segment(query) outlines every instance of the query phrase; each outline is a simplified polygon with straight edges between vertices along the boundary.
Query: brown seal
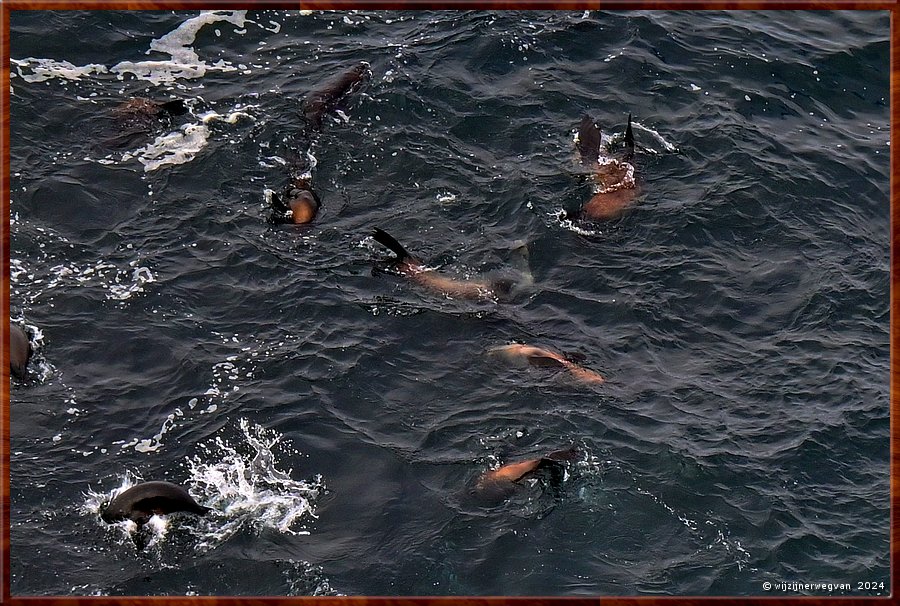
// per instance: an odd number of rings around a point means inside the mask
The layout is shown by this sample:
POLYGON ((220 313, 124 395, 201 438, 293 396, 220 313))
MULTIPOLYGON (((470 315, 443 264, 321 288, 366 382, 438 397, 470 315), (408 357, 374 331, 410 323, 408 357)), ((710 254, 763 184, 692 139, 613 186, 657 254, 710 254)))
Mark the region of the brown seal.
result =
POLYGON ((519 482, 542 469, 549 469, 554 475, 552 479, 558 483, 562 481, 561 473, 566 462, 575 460, 580 454, 576 447, 572 446, 566 449, 553 452, 541 457, 527 459, 505 464, 495 469, 489 470, 481 474, 475 482, 472 494, 486 500, 498 501, 507 498, 514 493, 519 482))
POLYGON ((591 171, 596 187, 596 191, 587 203, 583 205, 577 216, 584 219, 594 221, 604 221, 617 218, 634 200, 640 192, 635 178, 635 169, 632 161, 634 154, 634 137, 629 114, 625 135, 626 154, 620 159, 600 154, 601 135, 600 130, 590 116, 584 115, 579 127, 577 146, 582 164, 591 171))
POLYGON ((370 65, 366 62, 361 62, 344 71, 307 95, 302 104, 303 115, 309 127, 317 130, 321 130, 324 114, 335 108, 342 99, 358 89, 371 75, 370 65))
POLYGON ((488 353, 501 355, 511 361, 524 361, 533 366, 540 367, 565 369, 575 378, 581 382, 600 385, 604 383, 604 378, 594 371, 585 368, 569 360, 556 352, 530 345, 514 343, 490 349, 488 353))
POLYGON ((273 193, 271 203, 273 212, 271 218, 272 223, 283 223, 304 224, 312 222, 318 211, 321 203, 317 194, 311 189, 308 179, 301 177, 295 177, 289 185, 285 187, 281 194, 273 193))
POLYGON ((157 129, 170 125, 172 117, 182 115, 188 111, 183 100, 157 101, 141 97, 136 97, 128 100, 113 108, 112 113, 115 124, 116 134, 106 139, 105 143, 108 147, 119 148, 128 147, 145 138, 157 129))
POLYGON ((441 293, 453 298, 457 298, 487 301, 498 301, 509 296, 515 283, 510 279, 482 280, 467 280, 449 277, 427 268, 423 262, 409 254, 399 242, 381 229, 375 228, 373 238, 396 254, 395 269, 402 275, 414 282, 430 290, 441 293))
MULTIPOLYGON (((290 182, 278 193, 273 193, 271 199, 272 212, 268 221, 277 224, 306 224, 313 221, 321 205, 321 201, 311 186, 309 172, 302 154, 297 150, 289 164, 290 182)), ((371 75, 370 65, 365 62, 360 62, 313 91, 304 100, 301 107, 305 123, 305 128, 298 148, 308 146, 317 133, 321 131, 325 113, 334 109, 346 97, 357 90, 371 75)))

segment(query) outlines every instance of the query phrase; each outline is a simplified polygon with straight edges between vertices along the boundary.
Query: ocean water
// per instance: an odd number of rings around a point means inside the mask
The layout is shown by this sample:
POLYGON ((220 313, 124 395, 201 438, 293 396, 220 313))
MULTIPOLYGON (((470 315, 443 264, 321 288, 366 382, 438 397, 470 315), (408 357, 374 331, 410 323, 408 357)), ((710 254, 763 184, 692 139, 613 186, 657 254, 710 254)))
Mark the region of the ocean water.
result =
POLYGON ((12 595, 888 595, 889 591, 889 14, 885 12, 376 12, 236 11, 202 12, 13 11, 11 17, 11 130, 10 275, 12 320, 28 327, 36 349, 28 378, 10 386, 11 589, 12 595), (620 218, 603 224, 569 220, 597 187, 577 162, 572 136, 584 113, 599 122, 609 154, 618 153, 628 114, 633 115, 639 196, 620 218), (213 514, 158 516, 136 536, 126 524, 106 525, 97 514, 115 492, 140 480, 164 479, 184 485, 213 514), (376 226, 388 231, 431 268, 459 279, 511 275, 518 283, 508 299, 472 301, 429 290, 390 269, 390 253, 370 237, 376 226), (322 207, 313 225, 271 225, 266 191, 282 189, 291 157, 307 154, 322 207), (575 446, 578 455, 557 474, 524 477, 507 498, 487 504, 471 497, 480 474, 503 464, 575 446), (307 140, 299 107, 304 95, 361 59, 371 64, 372 79, 327 116, 321 135, 307 140), (581 382, 567 370, 517 365, 489 352, 514 341, 553 350, 606 377, 602 385, 581 382), (130 133, 115 108, 131 97, 184 100, 189 112, 130 133))

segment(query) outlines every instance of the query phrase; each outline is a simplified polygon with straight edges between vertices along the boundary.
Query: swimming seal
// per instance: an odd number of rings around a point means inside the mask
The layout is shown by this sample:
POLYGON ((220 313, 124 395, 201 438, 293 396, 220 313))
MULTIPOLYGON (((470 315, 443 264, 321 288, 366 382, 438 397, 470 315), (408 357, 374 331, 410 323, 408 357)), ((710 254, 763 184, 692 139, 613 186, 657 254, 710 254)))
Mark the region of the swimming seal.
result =
POLYGON ((524 361, 533 366, 539 367, 565 369, 575 378, 582 382, 599 385, 605 382, 604 378, 594 371, 584 368, 556 352, 530 345, 513 343, 506 345, 492 348, 487 351, 491 354, 500 355, 510 361, 524 361))
POLYGON ((272 210, 271 222, 278 223, 305 224, 312 222, 316 215, 321 204, 319 197, 310 187, 308 179, 304 177, 295 177, 289 185, 285 187, 281 194, 273 193, 271 202, 272 210))
POLYGON ((364 81, 372 75, 369 63, 363 61, 348 69, 309 94, 302 103, 302 110, 305 119, 310 128, 321 130, 324 114, 337 106, 338 102, 359 88, 364 81))
POLYGON ((635 169, 631 161, 634 155, 634 137, 629 113, 625 136, 625 154, 621 160, 613 157, 601 154, 601 131, 589 115, 584 116, 579 126, 578 137, 576 145, 582 164, 592 172, 596 187, 596 191, 588 202, 584 204, 576 216, 592 221, 603 221, 617 218, 633 201, 639 192, 635 177, 635 169))
POLYGON ((9 326, 10 350, 10 371, 13 376, 21 380, 26 378, 27 374, 27 365, 33 351, 29 338, 25 331, 19 326, 10 322, 9 326))
POLYGON ((489 301, 496 301, 506 299, 517 284, 515 280, 505 278, 490 280, 466 280, 448 277, 426 268, 423 262, 409 254, 399 242, 381 229, 376 228, 373 233, 373 238, 396 254, 395 267, 398 272, 412 281, 433 291, 441 293, 454 298, 489 301))
POLYGON ((517 487, 517 483, 541 470, 546 469, 551 472, 550 483, 557 485, 562 482, 565 463, 577 459, 581 453, 573 446, 566 449, 553 452, 541 457, 528 459, 505 464, 496 469, 486 471, 477 478, 471 493, 483 501, 499 501, 509 497, 514 493, 517 487))
POLYGON ((181 115, 189 111, 183 100, 178 99, 167 101, 155 101, 147 98, 137 97, 124 102, 119 105, 112 110, 117 133, 105 141, 106 146, 117 148, 129 147, 137 141, 145 137, 158 128, 170 125, 172 117, 181 115))
POLYGON ((167 514, 175 512, 186 512, 199 515, 203 515, 212 509, 199 505, 183 487, 164 481, 151 481, 135 485, 116 496, 102 512, 101 517, 107 524, 127 520, 133 520, 139 527, 143 525, 155 514, 167 514))
POLYGON ((113 113, 122 124, 134 123, 145 124, 148 120, 161 119, 181 115, 187 112, 187 108, 183 100, 178 99, 167 101, 156 101, 146 98, 139 97, 130 99, 114 108, 113 113))
MULTIPOLYGON (((290 182, 278 193, 273 193, 271 197, 272 213, 268 221, 277 224, 305 224, 313 221, 321 205, 320 199, 311 187, 309 169, 306 161, 300 159, 305 155, 298 150, 292 154, 293 158, 289 164, 290 182)), ((357 90, 371 75, 370 65, 365 62, 360 62, 337 76, 309 94, 301 104, 305 126, 298 148, 308 147, 317 133, 321 131, 325 113, 337 107, 341 100, 357 90)))

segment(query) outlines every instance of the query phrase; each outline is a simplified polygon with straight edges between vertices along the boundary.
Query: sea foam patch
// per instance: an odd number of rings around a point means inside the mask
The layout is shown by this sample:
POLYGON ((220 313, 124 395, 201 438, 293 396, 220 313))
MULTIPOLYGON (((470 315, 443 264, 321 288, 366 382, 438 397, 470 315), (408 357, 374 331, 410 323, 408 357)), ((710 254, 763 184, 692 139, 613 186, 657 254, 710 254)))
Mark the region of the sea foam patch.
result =
POLYGON ((24 59, 10 59, 10 64, 15 67, 18 76, 28 83, 37 83, 56 78, 60 78, 68 80, 79 80, 84 77, 94 74, 108 73, 107 67, 100 64, 90 64, 83 66, 78 66, 66 61, 57 61, 52 59, 28 57, 24 59))
POLYGON ((123 155, 122 160, 137 159, 144 167, 144 172, 151 172, 165 166, 177 165, 189 162, 207 145, 210 132, 206 125, 202 124, 186 124, 176 131, 159 136, 151 143, 132 152, 127 152, 123 155))
POLYGON ((246 11, 203 11, 196 17, 188 19, 172 31, 160 38, 151 41, 148 53, 153 51, 169 55, 171 60, 121 61, 108 70, 123 80, 126 74, 130 74, 139 79, 149 81, 156 85, 173 82, 179 79, 196 79, 204 77, 208 71, 230 72, 239 69, 223 59, 209 65, 203 61, 191 45, 195 42, 197 34, 204 26, 223 21, 232 23, 237 27, 244 27, 246 11))
POLYGON ((154 59, 142 61, 121 61, 110 67, 100 64, 75 65, 67 61, 45 58, 10 59, 11 65, 15 67, 18 76, 28 83, 42 82, 53 79, 80 80, 86 76, 111 73, 123 81, 127 74, 139 80, 151 82, 156 85, 172 83, 180 79, 196 79, 204 77, 209 71, 230 72, 240 69, 222 58, 214 63, 205 62, 193 47, 198 33, 204 26, 220 22, 228 22, 240 28, 245 26, 247 11, 205 11, 181 23, 177 28, 157 39, 152 40, 146 53, 155 52, 168 55, 170 59, 154 59))

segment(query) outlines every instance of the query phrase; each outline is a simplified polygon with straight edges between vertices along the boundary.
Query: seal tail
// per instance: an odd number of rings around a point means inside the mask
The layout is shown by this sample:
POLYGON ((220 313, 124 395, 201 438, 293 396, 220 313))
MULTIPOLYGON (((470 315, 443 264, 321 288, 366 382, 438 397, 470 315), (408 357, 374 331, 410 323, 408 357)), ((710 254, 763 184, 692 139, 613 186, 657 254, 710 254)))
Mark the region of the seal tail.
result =
POLYGON ((601 133, 591 116, 585 114, 583 117, 579 126, 577 148, 580 154, 582 163, 588 165, 596 163, 599 157, 601 138, 601 133))
POLYGON ((388 234, 379 228, 375 228, 373 234, 373 238, 378 242, 388 248, 398 256, 398 260, 412 259, 412 257, 398 241, 388 234))
POLYGON ((627 125, 625 133, 625 141, 626 149, 625 160, 631 160, 635 152, 635 145, 632 127, 632 115, 629 113, 627 125))

